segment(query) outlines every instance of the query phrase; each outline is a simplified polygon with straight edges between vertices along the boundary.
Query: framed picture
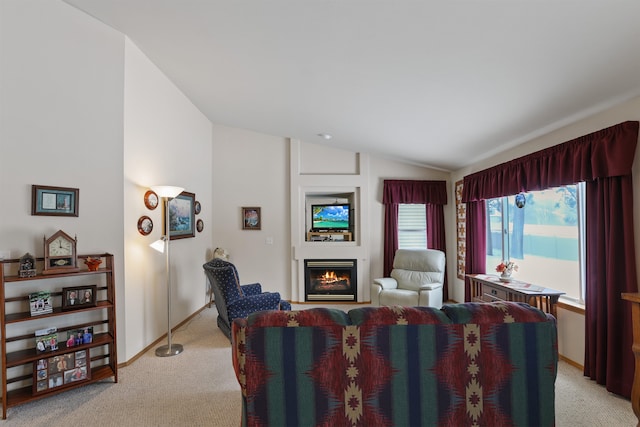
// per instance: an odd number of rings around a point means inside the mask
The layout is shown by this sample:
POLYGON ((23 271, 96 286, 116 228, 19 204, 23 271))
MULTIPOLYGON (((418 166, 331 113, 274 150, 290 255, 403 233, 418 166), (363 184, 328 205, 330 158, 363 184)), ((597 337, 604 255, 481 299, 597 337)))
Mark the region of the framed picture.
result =
POLYGON ((64 311, 96 306, 96 297, 97 285, 86 285, 88 286, 70 287, 62 288, 62 310, 64 311))
POLYGON ((61 216, 73 216, 78 217, 79 189, 48 186, 32 185, 32 215, 61 216))
POLYGON ((155 210, 158 205, 159 201, 159 199, 157 195, 154 191, 150 190, 147 190, 144 196, 144 203, 147 208, 151 210, 155 210))
POLYGON ((150 217, 145 215, 140 217, 137 224, 137 228, 140 233, 144 236, 149 235, 153 229, 153 223, 150 217))
POLYGON ((34 292, 29 294, 30 306, 30 315, 35 316, 43 314, 49 314, 53 312, 53 306, 51 298, 51 293, 48 291, 40 291, 38 292, 34 292))
POLYGON ((46 393, 76 382, 89 380, 91 377, 89 349, 84 349, 50 357, 38 359, 34 361, 33 374, 33 393, 36 394, 46 393))
POLYGON ((242 213, 243 223, 242 230, 261 230, 261 207, 242 207, 242 213))
MULTIPOLYGON (((195 201, 195 193, 183 192, 176 197, 170 200, 168 204, 169 210, 169 235, 171 240, 184 238, 195 237, 195 213, 194 209, 195 201)), ((168 224, 165 224, 165 231, 168 224)), ((166 221, 166 212, 165 214, 165 223, 166 221)))
POLYGON ((85 328, 68 330, 65 343, 67 348, 75 347, 84 344, 88 344, 93 342, 93 327, 83 327, 85 328))
POLYGON ((204 224, 202 219, 198 219, 196 223, 196 228, 198 232, 202 232, 204 227, 204 224))

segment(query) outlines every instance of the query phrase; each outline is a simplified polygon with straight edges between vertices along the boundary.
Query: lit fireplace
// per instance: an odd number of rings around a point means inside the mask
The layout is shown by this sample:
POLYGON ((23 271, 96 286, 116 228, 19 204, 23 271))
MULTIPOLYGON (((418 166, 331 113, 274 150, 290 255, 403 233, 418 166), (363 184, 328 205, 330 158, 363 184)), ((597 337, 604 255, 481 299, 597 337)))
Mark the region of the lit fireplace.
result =
POLYGON ((306 301, 355 301, 356 297, 357 281, 357 262, 355 259, 345 260, 315 260, 311 259, 304 262, 305 268, 305 279, 306 301))

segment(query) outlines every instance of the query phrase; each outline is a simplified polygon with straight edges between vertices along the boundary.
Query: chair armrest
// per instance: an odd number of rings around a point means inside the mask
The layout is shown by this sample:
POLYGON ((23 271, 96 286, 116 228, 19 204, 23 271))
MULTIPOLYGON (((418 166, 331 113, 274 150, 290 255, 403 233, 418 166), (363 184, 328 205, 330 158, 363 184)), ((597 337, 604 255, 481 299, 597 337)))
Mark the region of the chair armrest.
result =
POLYGON ((227 309, 230 323, 237 318, 246 318, 250 314, 257 311, 272 310, 279 310, 280 298, 280 294, 276 292, 268 292, 257 295, 246 296, 235 301, 228 305, 227 309))
POLYGON ((252 283, 254 284, 249 284, 241 285, 242 290, 245 296, 260 295, 262 292, 260 283, 252 283))
POLYGON ((435 283, 430 283, 421 285, 419 288, 420 291, 438 289, 444 286, 443 285, 442 283, 437 283, 433 282, 435 283))
POLYGON ((374 279, 373 283, 374 285, 378 285, 383 289, 396 289, 398 285, 397 281, 393 278, 376 278, 378 279, 374 279))

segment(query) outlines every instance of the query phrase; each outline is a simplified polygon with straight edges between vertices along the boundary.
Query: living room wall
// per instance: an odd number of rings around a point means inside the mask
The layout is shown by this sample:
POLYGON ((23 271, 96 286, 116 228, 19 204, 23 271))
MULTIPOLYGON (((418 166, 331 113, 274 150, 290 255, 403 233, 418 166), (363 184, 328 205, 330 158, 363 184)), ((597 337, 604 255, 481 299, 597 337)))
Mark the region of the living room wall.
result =
MULTIPOLYGON (((280 292, 284 299, 292 299, 291 263, 292 259, 290 200, 290 139, 271 136, 245 130, 218 125, 214 125, 213 150, 213 246, 226 248, 230 254, 230 259, 238 267, 241 283, 260 282, 266 290, 280 292), (259 206, 262 210, 262 230, 242 230, 241 206, 259 206)), ((399 162, 370 155, 368 180, 369 204, 362 207, 362 215, 368 215, 368 277, 382 277, 384 212, 382 201, 383 179, 404 179, 449 180, 449 172, 399 162)), ((331 180, 331 174, 345 173, 343 169, 352 170, 355 166, 355 153, 305 141, 300 144, 303 172, 325 177, 324 181, 331 180)), ((453 200, 450 196, 445 212, 453 211, 453 200)), ((361 282, 359 286, 369 286, 369 282, 361 282)))
MULTIPOLYGON (((536 138, 477 163, 471 166, 452 173, 452 186, 464 176, 536 151, 565 142, 628 120, 640 120, 640 96, 615 106, 611 106, 595 114, 542 136, 536 138)), ((559 348, 560 354, 578 364, 582 365, 584 360, 584 316, 579 312, 567 306, 558 308, 559 348)), ((640 195, 640 150, 636 150, 633 169, 634 193, 640 195)), ((634 219, 636 246, 640 240, 640 196, 636 196, 634 202, 634 219)), ((449 272, 452 279, 453 297, 459 301, 464 299, 464 283, 449 272)), ((448 247, 455 247, 455 229, 450 224, 447 229, 448 247)), ((451 217, 454 225, 455 216, 454 212, 451 217)), ((640 258, 640 251, 636 250, 636 256, 640 258)), ((635 264, 640 265, 638 258, 635 264)))
MULTIPOLYGON (((0 254, 16 259, 27 252, 43 257, 43 236, 49 236, 59 229, 78 237, 78 253, 113 252, 115 259, 119 363, 125 362, 166 333, 167 317, 164 258, 147 246, 162 233, 161 208, 149 212, 143 205, 143 193, 149 185, 173 183, 194 192, 201 203, 205 230, 194 238, 172 242, 172 262, 175 287, 173 324, 183 321, 204 305, 207 286, 201 268, 212 241, 211 176, 211 125, 191 103, 125 36, 84 13, 58 0, 1 1, 0 26, 0 138, 2 150, 0 157, 0 186, 4 199, 0 228, 0 254), (31 184, 79 188, 79 217, 31 216, 31 184), (137 219, 144 214, 151 216, 155 225, 153 233, 145 238, 137 232, 137 219)), ((50 326, 45 319, 32 322, 33 329, 50 326)))
POLYGON ((130 358, 167 332, 167 302, 165 257, 148 246, 163 235, 164 217, 162 206, 150 211, 143 203, 145 192, 153 185, 177 185, 194 194, 202 207, 196 219, 202 219, 205 225, 203 232, 195 232, 195 237, 172 240, 170 244, 172 287, 172 314, 171 325, 175 326, 202 308, 207 300, 207 284, 204 278, 202 266, 211 250, 212 235, 210 229, 213 216, 211 207, 212 181, 211 163, 212 155, 212 124, 191 102, 130 40, 126 39, 125 43, 124 198, 124 243, 126 264, 124 298, 127 302, 125 317, 127 326, 126 357, 130 358), (143 215, 149 216, 155 225, 149 236, 142 236, 137 229, 137 221, 143 215))
MULTIPOLYGON (((117 295, 121 296, 124 289, 123 248, 123 167, 122 160, 124 37, 85 14, 59 2, 2 2, 0 17, 0 134, 2 151, 0 155, 0 187, 3 198, 0 226, 0 248, 8 257, 17 258, 28 252, 37 257, 44 256, 43 236, 49 237, 59 229, 78 238, 77 250, 80 254, 109 252, 115 254, 117 295), (31 184, 79 188, 79 217, 31 216, 31 184)), ((47 322, 34 321, 33 329, 47 327, 47 322)), ((122 318, 124 305, 118 306, 118 318, 122 318)), ((120 358, 124 357, 124 345, 118 350, 120 358)))

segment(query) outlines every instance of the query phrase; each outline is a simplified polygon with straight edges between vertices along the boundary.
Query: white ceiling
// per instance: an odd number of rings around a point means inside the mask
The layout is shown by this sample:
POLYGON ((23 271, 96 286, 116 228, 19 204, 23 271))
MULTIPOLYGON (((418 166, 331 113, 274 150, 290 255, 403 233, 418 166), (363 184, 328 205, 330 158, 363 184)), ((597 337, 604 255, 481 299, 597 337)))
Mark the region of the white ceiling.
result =
POLYGON ((640 94, 640 0, 261 0, 64 0, 127 35, 152 60, 212 122, 349 150, 369 153, 452 171, 640 94), (328 142, 318 136, 320 132, 334 135, 328 142))

